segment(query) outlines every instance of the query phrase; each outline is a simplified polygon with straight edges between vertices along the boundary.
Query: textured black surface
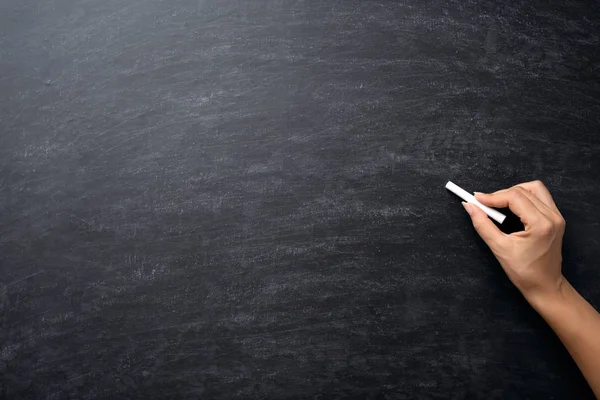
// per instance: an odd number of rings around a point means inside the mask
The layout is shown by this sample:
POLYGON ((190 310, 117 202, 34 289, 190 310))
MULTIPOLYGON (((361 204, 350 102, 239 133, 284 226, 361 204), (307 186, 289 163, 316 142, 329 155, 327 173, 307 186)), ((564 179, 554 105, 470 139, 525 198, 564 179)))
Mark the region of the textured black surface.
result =
POLYGON ((595 2, 280 0, 153 0, 53 1, 4 0, 0 6, 0 395, 9 399, 232 398, 420 398, 553 399, 592 398, 587 385, 559 342, 513 287, 475 234, 458 200, 442 188, 448 178, 470 190, 488 191, 539 177, 550 187, 569 224, 565 246, 565 274, 593 304, 600 305, 600 134, 600 5, 595 2))

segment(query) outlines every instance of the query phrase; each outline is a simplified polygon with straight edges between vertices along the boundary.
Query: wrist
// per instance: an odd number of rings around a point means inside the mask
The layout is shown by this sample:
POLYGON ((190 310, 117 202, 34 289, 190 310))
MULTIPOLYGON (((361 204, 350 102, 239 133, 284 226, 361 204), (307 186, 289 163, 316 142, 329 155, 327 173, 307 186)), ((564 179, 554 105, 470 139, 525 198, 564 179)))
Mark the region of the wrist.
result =
POLYGON ((555 284, 547 288, 531 290, 526 292, 522 292, 524 296, 531 306, 539 312, 543 311, 547 307, 555 307, 563 304, 567 302, 569 297, 570 292, 573 288, 563 275, 560 275, 555 284))

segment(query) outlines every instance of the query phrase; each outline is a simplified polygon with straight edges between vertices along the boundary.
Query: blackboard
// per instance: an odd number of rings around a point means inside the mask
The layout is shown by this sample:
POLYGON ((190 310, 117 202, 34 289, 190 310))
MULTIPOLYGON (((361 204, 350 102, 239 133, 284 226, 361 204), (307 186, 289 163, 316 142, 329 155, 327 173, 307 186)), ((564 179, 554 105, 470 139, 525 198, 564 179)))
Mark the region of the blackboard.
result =
POLYGON ((600 306, 600 83, 600 4, 595 1, 576 1, 258 0, 156 0, 54 1, 8 0, 0 3, 0 395, 8 399, 124 399, 128 398, 277 399, 307 398, 436 399, 586 399, 593 395, 560 342, 513 287, 475 232, 457 198, 442 188, 448 179, 470 190, 489 191, 540 178, 550 188, 568 223, 563 255, 565 275, 592 304, 600 306))

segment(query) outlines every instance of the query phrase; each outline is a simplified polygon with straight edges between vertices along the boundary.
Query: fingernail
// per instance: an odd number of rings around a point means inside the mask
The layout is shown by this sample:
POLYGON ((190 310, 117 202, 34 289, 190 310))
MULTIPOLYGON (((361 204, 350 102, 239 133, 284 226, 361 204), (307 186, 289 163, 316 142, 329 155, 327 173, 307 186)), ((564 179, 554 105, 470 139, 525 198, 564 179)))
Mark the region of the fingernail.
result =
POLYGON ((465 209, 470 216, 472 212, 471 204, 469 204, 466 202, 462 202, 462 204, 465 209))
POLYGON ((478 192, 474 192, 474 195, 479 195, 477 194, 481 195, 485 195, 487 193, 478 192))

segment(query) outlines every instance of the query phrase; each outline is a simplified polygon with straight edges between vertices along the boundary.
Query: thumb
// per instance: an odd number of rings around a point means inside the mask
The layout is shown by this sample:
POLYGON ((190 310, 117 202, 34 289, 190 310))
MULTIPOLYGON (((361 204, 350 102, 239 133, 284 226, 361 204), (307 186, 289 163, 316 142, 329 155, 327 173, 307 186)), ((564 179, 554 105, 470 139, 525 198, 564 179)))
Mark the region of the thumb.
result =
POLYGON ((490 248, 496 247, 505 237, 505 236, 480 208, 470 203, 463 202, 463 206, 470 216, 474 227, 477 232, 490 248))

